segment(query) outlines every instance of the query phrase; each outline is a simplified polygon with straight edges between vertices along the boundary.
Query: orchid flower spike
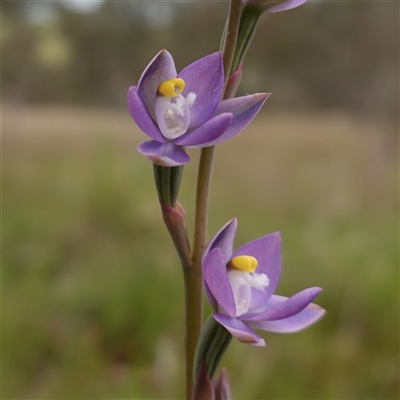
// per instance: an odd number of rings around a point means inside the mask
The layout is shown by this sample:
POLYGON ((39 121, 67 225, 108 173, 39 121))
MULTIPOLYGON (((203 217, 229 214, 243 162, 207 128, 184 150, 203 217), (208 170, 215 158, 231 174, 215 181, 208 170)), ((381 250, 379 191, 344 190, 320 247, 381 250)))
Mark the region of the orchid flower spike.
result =
POLYGON ((127 97, 128 107, 132 117, 141 130, 153 140, 142 142, 138 147, 139 151, 156 164, 168 167, 186 164, 190 159, 183 147, 207 147, 221 143, 236 135, 248 125, 258 112, 269 95, 265 92, 221 101, 224 85, 224 75, 221 51, 202 58, 192 63, 177 74, 172 56, 165 50, 161 50, 148 65, 141 76, 137 87, 133 86, 129 88, 127 97))
POLYGON ((273 294, 279 282, 281 267, 281 241, 279 232, 270 234, 250 242, 233 252, 233 242, 238 222, 234 218, 224 226, 213 238, 205 249, 202 268, 206 293, 214 311, 213 317, 240 341, 257 346, 264 346, 265 342, 252 328, 276 332, 295 332, 307 327, 321 318, 326 311, 319 306, 311 303, 322 289, 318 287, 311 287, 300 292, 289 298, 273 294))

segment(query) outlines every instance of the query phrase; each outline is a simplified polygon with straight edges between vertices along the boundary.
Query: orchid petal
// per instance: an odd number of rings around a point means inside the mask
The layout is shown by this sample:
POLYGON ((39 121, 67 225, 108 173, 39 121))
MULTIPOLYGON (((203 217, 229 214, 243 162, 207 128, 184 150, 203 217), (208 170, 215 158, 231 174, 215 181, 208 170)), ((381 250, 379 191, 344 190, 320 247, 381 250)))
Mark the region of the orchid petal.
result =
POLYGON ((253 320, 270 321, 284 319, 297 314, 309 305, 317 296, 322 290, 320 287, 313 287, 304 290, 288 298, 283 296, 273 295, 271 297, 267 302, 267 308, 263 311, 252 314, 247 314, 241 318, 246 321, 253 320))
POLYGON ((211 141, 221 136, 229 127, 231 123, 232 119, 232 113, 223 113, 211 119, 206 122, 201 126, 193 131, 189 132, 173 141, 173 143, 180 146, 199 147, 204 147, 206 143, 211 141))
POLYGON ((206 255, 211 251, 216 248, 220 248, 224 258, 226 264, 232 257, 234 239, 237 227, 237 219, 233 218, 220 229, 214 236, 207 245, 204 251, 204 255, 206 255))
POLYGON ((191 110, 191 122, 189 126, 189 130, 193 130, 206 122, 214 113, 221 99, 224 82, 224 78, 222 58, 221 52, 217 52, 200 59, 189 65, 178 74, 178 77, 183 79, 186 84, 182 94, 185 98, 188 93, 192 92, 196 94, 196 98, 191 110))
POLYGON ((190 158, 185 151, 181 148, 170 143, 160 143, 153 140, 151 141, 142 142, 138 147, 139 152, 146 156, 148 158, 154 163, 158 165, 169 167, 181 165, 185 164, 189 162, 190 158))
POLYGON ((252 295, 251 304, 249 308, 251 310, 259 307, 266 303, 269 298, 274 292, 278 284, 280 278, 281 264, 281 240, 279 231, 249 242, 234 252, 233 257, 244 255, 252 256, 256 258, 258 262, 258 266, 256 272, 266 274, 269 280, 269 284, 263 291, 252 288, 252 295))
POLYGON ((268 12, 272 13, 289 10, 297 7, 305 3, 308 0, 289 0, 285 2, 284 3, 273 6, 267 10, 268 12))
POLYGON ((256 346, 265 346, 265 341, 261 337, 242 321, 236 318, 221 314, 213 314, 214 319, 219 323, 225 327, 229 332, 241 342, 249 344, 256 346))
POLYGON ((177 74, 172 56, 167 50, 163 49, 152 59, 140 77, 137 90, 147 107, 151 115, 154 116, 154 106, 158 88, 164 81, 175 78, 177 74))
POLYGON ((140 96, 137 91, 136 87, 133 86, 129 88, 127 97, 128 105, 129 110, 132 117, 141 130, 149 136, 159 142, 164 143, 166 142, 157 125, 154 121, 149 112, 145 104, 140 96))
POLYGON ((235 315, 236 311, 236 307, 231 287, 228 279, 225 260, 221 250, 218 247, 206 255, 204 259, 202 269, 203 267, 203 276, 208 288, 215 298, 220 306, 230 315, 235 315))
POLYGON ((311 303, 304 309, 300 312, 290 317, 278 320, 272 321, 247 321, 248 325, 253 328, 258 329, 275 332, 287 333, 296 332, 305 328, 316 322, 318 320, 324 315, 326 311, 321 307, 315 304, 311 303))
POLYGON ((256 94, 234 98, 221 101, 216 111, 216 115, 225 112, 229 112, 233 113, 233 118, 230 127, 218 138, 206 144, 208 146, 215 145, 223 142, 235 136, 243 130, 253 119, 257 114, 264 103, 270 94, 268 93, 260 93, 256 94))

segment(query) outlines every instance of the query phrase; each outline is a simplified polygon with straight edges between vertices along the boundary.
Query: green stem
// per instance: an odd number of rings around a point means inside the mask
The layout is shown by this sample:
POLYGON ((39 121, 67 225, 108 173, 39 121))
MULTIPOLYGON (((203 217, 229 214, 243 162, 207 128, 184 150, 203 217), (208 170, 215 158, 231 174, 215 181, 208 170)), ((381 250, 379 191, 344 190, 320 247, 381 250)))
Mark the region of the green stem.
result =
MULTIPOLYGON (((192 262, 192 268, 184 269, 185 299, 185 324, 186 370, 186 395, 187 399, 191 399, 193 388, 193 367, 196 348, 202 325, 202 255, 206 243, 207 233, 207 222, 209 193, 214 153, 214 146, 203 148, 201 152, 198 172, 194 235, 192 262)), ((242 4, 242 0, 231 0, 223 56, 225 79, 225 83, 228 78, 235 49, 240 20, 242 4)))
POLYGON ((202 325, 202 268, 201 264, 202 260, 202 255, 206 240, 207 222, 207 215, 209 192, 214 151, 214 147, 208 147, 201 150, 197 184, 194 245, 192 259, 192 268, 184 270, 185 296, 186 311, 185 309, 186 335, 185 339, 186 345, 186 365, 187 399, 191 398, 193 387, 193 368, 195 352, 202 325))
POLYGON ((225 39, 223 53, 223 60, 225 79, 225 85, 229 76, 233 58, 234 57, 240 23, 242 7, 242 0, 231 0, 228 21, 225 39))

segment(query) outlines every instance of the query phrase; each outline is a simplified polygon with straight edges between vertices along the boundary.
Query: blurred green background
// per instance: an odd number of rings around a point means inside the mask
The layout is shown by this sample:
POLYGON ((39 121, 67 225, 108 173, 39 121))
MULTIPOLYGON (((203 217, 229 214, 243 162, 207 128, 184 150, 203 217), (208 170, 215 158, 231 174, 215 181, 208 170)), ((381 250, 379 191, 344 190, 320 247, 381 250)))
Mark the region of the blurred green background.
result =
MULTIPOLYGON (((7 399, 174 399, 183 397, 183 289, 179 263, 161 218, 150 163, 136 151, 136 145, 145 139, 125 108, 127 87, 136 84, 143 69, 160 48, 167 48, 174 56, 178 69, 217 49, 228 6, 227 1, 201 2, 29 2, 2 3, 3 240, 2 271, 2 398, 7 399)), ((316 302, 329 310, 323 320, 307 330, 293 335, 263 334, 267 348, 254 348, 233 341, 222 363, 229 371, 234 399, 397 399, 399 395, 398 148, 399 68, 399 4, 386 2, 311 2, 293 11, 264 16, 246 60, 240 93, 273 91, 260 115, 240 136, 218 147, 210 203, 210 236, 234 215, 239 221, 236 246, 270 232, 281 230, 283 239, 283 275, 277 293, 288 296, 311 285, 325 288, 316 302)), ((192 161, 185 169, 180 198, 187 211, 190 237, 193 230, 193 203, 198 151, 189 150, 192 161)))

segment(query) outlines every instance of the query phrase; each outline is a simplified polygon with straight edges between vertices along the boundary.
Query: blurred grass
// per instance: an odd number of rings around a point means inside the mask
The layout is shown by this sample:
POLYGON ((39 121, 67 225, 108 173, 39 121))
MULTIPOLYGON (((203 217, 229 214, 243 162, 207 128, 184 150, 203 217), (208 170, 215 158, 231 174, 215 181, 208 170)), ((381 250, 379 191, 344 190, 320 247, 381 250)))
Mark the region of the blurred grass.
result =
MULTIPOLYGON (((136 145, 145 138, 125 112, 92 109, 48 108, 17 109, 4 106, 3 114, 3 399, 130 399, 183 397, 183 372, 182 285, 178 261, 160 217, 150 163, 136 152, 136 145)), ((398 399, 399 347, 398 211, 397 195, 398 181, 395 128, 383 122, 339 114, 311 115, 262 114, 242 135, 218 148, 210 209, 210 235, 234 215, 239 219, 237 245, 278 229, 283 235, 283 274, 278 294, 289 295, 311 285, 323 286, 324 290, 316 301, 329 311, 323 320, 308 330, 294 335, 263 333, 268 347, 260 349, 233 342, 222 363, 229 369, 234 399, 398 399)), ((191 234, 197 152, 190 150, 193 161, 185 170, 180 200, 186 206, 191 234)))

